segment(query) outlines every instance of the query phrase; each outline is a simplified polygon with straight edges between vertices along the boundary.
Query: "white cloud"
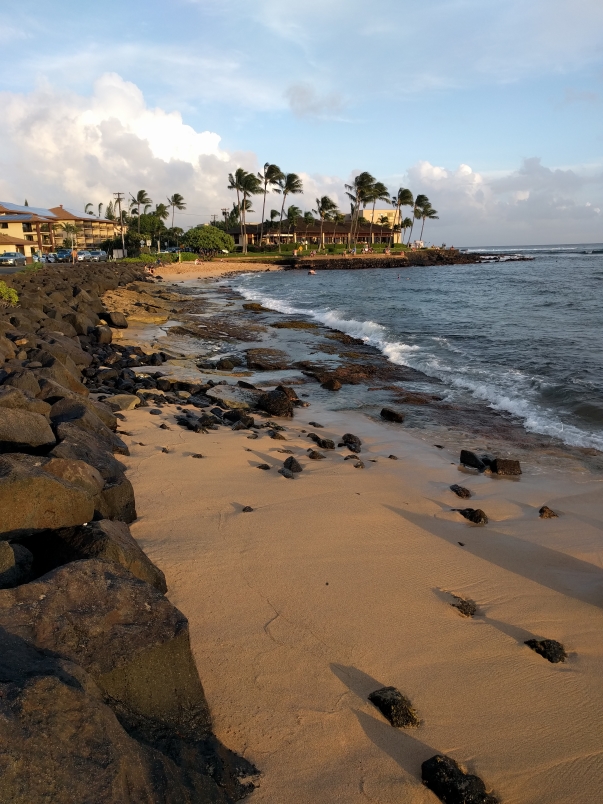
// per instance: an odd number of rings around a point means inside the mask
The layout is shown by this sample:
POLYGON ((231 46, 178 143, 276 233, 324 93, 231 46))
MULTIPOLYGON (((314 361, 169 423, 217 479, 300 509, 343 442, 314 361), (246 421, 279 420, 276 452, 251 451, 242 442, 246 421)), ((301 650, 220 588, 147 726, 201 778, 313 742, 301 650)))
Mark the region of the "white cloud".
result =
MULTIPOLYGON (((46 83, 31 94, 1 93, 4 123, 0 135, 0 148, 7 156, 2 189, 6 197, 18 199, 27 195, 39 205, 64 203, 81 207, 89 201, 106 203, 115 191, 134 192, 141 187, 147 189, 155 200, 163 200, 168 193, 180 192, 189 198, 191 209, 198 209, 207 219, 212 211, 219 212, 220 204, 226 196, 227 173, 232 170, 231 155, 220 149, 220 135, 208 131, 198 132, 183 122, 180 113, 147 106, 140 89, 114 73, 104 75, 96 81, 93 93, 88 97, 57 91, 46 83)), ((241 155, 242 162, 255 167, 255 158, 249 155, 241 155)))

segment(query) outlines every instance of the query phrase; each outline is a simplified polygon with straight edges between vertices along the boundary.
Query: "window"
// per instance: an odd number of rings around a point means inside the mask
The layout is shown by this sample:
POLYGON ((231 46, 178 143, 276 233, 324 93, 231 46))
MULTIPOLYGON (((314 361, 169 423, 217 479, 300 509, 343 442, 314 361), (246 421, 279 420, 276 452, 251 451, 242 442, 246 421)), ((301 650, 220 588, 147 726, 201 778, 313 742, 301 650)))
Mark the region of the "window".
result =
POLYGON ((33 239, 33 235, 26 235, 25 238, 25 240, 33 242, 34 238, 33 239))
POLYGON ((4 229, 8 229, 8 223, 3 223, 5 222, 1 223, 0 224, 0 228, 4 229))
POLYGON ((22 226, 23 232, 31 232, 33 231, 32 224, 30 223, 23 223, 22 226))

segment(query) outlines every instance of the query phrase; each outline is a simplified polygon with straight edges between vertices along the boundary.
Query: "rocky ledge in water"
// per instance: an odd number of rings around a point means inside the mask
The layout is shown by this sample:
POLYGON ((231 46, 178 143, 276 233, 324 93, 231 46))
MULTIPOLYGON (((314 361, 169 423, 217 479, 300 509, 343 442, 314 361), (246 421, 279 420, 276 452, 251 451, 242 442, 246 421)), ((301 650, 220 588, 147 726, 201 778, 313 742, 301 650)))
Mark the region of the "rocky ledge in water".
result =
MULTIPOLYGON (((0 760, 0 800, 23 804, 45 800, 60 804, 83 801, 114 804, 130 801, 169 804, 229 804, 252 792, 258 771, 252 764, 229 751, 212 735, 210 714, 191 651, 186 618, 167 601, 164 574, 149 560, 130 533, 128 524, 136 519, 134 490, 118 457, 129 451, 117 432, 121 410, 148 404, 142 390, 157 390, 157 381, 139 380, 134 368, 161 366, 169 356, 113 343, 115 333, 129 326, 123 311, 105 307, 106 294, 129 288, 130 320, 166 320, 166 305, 177 305, 179 298, 165 293, 158 301, 141 271, 129 266, 51 266, 32 273, 13 274, 7 281, 19 294, 19 306, 0 308, 0 497, 3 513, 0 531, 0 740, 5 747, 0 760), (109 406, 91 398, 91 391, 103 391, 109 406)), ((293 406, 291 395, 285 390, 276 395, 284 406, 293 406)))

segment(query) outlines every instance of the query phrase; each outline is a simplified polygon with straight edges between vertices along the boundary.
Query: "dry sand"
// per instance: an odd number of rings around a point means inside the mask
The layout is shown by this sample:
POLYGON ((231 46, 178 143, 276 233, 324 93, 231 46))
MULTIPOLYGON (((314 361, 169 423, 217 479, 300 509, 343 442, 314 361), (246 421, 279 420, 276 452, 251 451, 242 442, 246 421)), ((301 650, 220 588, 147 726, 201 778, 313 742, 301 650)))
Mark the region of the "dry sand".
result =
POLYGON ((235 261, 215 260, 207 262, 201 262, 197 265, 191 262, 175 263, 156 269, 157 274, 167 281, 182 280, 192 280, 200 278, 216 278, 232 272, 242 273, 271 270, 280 270, 280 265, 235 261))
POLYGON ((321 413, 314 406, 297 412, 282 441, 223 430, 203 435, 179 429, 167 407, 160 418, 143 409, 127 413, 130 477, 135 487, 139 519, 131 528, 145 550, 166 574, 170 598, 190 620, 193 649, 220 740, 257 764, 264 776, 249 801, 255 804, 344 804, 437 802, 420 782, 420 762, 436 753, 444 752, 481 776, 506 804, 594 804, 603 791, 603 610, 603 478, 579 472, 568 474, 526 465, 520 481, 461 473, 456 456, 412 438, 400 426, 375 423, 358 414, 321 413), (304 458, 310 442, 299 431, 311 420, 323 421, 327 438, 353 431, 362 438, 365 469, 355 469, 340 448, 319 462, 304 458), (418 729, 394 730, 367 700, 368 693, 383 685, 395 685, 411 699, 423 722, 418 729), (448 488, 458 482, 476 492, 469 505, 483 508, 491 519, 486 527, 474 527, 449 509, 464 505, 448 488), (570 654, 565 664, 552 665, 522 643, 533 636, 560 640, 570 654), (286 456, 277 450, 291 448, 305 469, 294 481, 276 474, 286 456), (473 620, 460 616, 447 592, 474 599, 480 610, 473 620), (540 520, 537 511, 544 503, 560 513, 559 519, 540 520), (255 467, 264 461, 274 467, 268 472, 255 467))

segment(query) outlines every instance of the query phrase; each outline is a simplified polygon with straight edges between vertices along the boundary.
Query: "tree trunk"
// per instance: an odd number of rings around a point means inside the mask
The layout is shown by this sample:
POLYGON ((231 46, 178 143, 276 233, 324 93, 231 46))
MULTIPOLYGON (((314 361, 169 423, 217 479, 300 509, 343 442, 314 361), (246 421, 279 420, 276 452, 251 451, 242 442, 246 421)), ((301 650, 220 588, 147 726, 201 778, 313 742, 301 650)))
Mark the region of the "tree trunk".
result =
POLYGON ((415 209, 416 209, 413 204, 413 206, 411 224, 411 225, 408 242, 407 241, 407 245, 410 245, 411 237, 412 239, 412 234, 414 227, 415 213, 415 209))
POLYGON ((279 242, 279 252, 281 252, 282 232, 282 223, 285 203, 286 201, 286 194, 287 193, 283 192, 283 199, 280 216, 279 227, 279 232, 278 236, 279 242))
POLYGON ((420 239, 422 242, 423 238, 423 234, 425 221, 425 216, 423 216, 422 219, 422 223, 420 239))
POLYGON ((374 220, 375 209, 376 203, 376 199, 374 199, 373 204, 371 221, 369 234, 370 242, 372 243, 374 242, 372 236, 374 220))
POLYGON ((241 215, 243 235, 243 253, 246 254, 247 252, 247 243, 246 220, 246 193, 244 190, 243 195, 242 208, 241 215))
POLYGON ((263 201, 262 216, 260 236, 259 245, 261 246, 263 239, 264 222, 265 216, 265 208, 267 192, 267 181, 265 180, 264 196, 263 201))
POLYGON ((323 232, 324 222, 324 216, 321 216, 321 222, 320 237, 321 247, 324 251, 325 244, 324 243, 324 236, 323 232))

